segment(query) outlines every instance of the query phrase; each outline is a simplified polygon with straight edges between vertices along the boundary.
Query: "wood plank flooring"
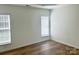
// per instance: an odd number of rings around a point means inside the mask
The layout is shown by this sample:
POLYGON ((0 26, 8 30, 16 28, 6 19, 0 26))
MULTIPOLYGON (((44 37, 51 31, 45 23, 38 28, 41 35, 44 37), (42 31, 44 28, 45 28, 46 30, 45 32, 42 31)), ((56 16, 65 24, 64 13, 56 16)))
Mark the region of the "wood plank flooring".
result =
POLYGON ((16 49, 9 51, 1 53, 0 54, 1 55, 79 55, 79 49, 78 49, 64 45, 65 44, 61 44, 51 40, 48 40, 46 41, 34 44, 24 47, 16 49))

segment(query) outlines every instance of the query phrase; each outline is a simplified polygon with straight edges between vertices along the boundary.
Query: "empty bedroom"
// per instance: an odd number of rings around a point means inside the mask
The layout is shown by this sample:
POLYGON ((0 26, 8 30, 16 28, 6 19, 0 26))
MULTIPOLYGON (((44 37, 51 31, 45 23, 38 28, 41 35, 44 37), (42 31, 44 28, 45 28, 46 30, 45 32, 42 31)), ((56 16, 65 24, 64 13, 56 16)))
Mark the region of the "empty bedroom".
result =
POLYGON ((0 4, 0 55, 79 55, 79 35, 78 37, 79 33, 79 4, 0 4))

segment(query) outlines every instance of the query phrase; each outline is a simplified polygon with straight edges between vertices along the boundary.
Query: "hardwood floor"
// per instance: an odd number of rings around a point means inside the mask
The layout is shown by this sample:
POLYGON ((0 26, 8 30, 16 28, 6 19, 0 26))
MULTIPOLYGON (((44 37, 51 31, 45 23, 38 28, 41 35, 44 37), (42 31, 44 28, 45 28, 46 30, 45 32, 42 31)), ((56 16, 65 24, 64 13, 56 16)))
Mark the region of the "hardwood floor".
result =
POLYGON ((75 49, 75 48, 64 45, 51 40, 48 40, 46 41, 34 44, 24 47, 16 49, 9 51, 1 53, 0 54, 1 55, 79 55, 79 49, 75 49))

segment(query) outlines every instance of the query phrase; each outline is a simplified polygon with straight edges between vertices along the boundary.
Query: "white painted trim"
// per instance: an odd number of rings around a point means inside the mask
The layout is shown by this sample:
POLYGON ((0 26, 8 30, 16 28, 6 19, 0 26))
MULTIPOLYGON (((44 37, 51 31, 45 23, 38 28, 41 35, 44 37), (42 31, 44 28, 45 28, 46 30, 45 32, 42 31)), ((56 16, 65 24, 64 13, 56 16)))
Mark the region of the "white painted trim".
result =
POLYGON ((55 39, 50 39, 53 40, 62 44, 64 44, 75 48, 79 49, 79 46, 73 45, 62 41, 55 39))
POLYGON ((11 44, 11 41, 2 41, 4 42, 0 42, 0 46, 1 45, 11 44))

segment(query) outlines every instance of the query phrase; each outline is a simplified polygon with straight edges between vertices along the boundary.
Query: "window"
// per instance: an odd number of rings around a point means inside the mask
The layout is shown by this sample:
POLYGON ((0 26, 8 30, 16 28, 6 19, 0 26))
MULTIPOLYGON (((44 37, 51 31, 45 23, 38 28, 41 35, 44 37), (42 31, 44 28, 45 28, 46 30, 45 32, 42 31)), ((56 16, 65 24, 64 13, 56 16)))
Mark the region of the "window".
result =
POLYGON ((6 44, 11 43, 11 39, 10 30, 10 15, 9 15, 3 14, 5 15, 0 15, 0 45, 2 45, 6 44))
POLYGON ((41 35, 42 37, 47 36, 49 36, 49 17, 47 16, 41 16, 41 35))

